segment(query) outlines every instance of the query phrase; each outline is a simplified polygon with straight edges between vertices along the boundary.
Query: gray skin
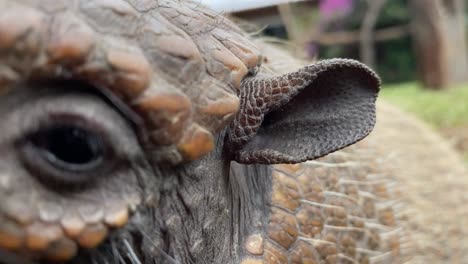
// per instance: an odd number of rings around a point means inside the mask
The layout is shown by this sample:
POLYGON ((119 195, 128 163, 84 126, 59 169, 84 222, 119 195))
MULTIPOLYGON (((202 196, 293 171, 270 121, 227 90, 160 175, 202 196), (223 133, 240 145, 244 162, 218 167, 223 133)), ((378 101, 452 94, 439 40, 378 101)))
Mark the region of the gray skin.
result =
MULTIPOLYGON (((272 164, 297 163, 318 158, 357 142, 369 134, 375 124, 375 101, 380 84, 377 76, 363 64, 349 60, 333 60, 320 62, 276 77, 261 66, 262 57, 246 35, 232 23, 189 1, 61 1, 53 2, 0 0, 0 145, 0 218, 0 241, 6 233, 18 239, 20 245, 2 244, 0 256, 5 263, 47 262, 57 258, 73 263, 271 263, 267 256, 245 245, 253 235, 259 236, 266 247, 269 242, 288 246, 282 249, 292 259, 295 253, 286 236, 275 236, 275 227, 283 228, 282 221, 274 217, 275 209, 288 209, 274 205, 275 184, 272 164), (28 242, 33 233, 46 240, 47 245, 35 250, 28 242), (115 211, 130 214, 127 225, 121 225, 115 211), (57 257, 69 250, 71 259, 57 257), (148 108, 145 99, 163 98, 152 102, 148 108), (17 14, 24 14, 24 21, 15 20, 17 14), (68 234, 79 225, 80 231, 74 235, 68 234), (102 237, 95 243, 89 241, 97 236, 102 237), (78 28, 78 34, 66 34, 78 28), (117 48, 122 53, 111 53, 117 48)), ((335 262, 347 252, 339 250, 322 261, 335 262)), ((323 255, 326 250, 310 243, 311 248, 323 255)), ((352 253, 349 257, 365 263, 365 259, 352 253)))

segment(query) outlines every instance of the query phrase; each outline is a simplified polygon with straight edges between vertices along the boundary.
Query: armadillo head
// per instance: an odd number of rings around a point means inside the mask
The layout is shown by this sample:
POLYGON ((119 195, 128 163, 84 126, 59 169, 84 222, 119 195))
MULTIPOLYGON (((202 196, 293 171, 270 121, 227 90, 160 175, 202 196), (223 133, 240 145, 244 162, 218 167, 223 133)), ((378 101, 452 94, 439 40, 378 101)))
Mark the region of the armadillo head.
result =
POLYGON ((245 180, 232 179, 233 163, 239 169, 244 164, 295 163, 317 158, 356 142, 369 134, 375 122, 374 105, 380 82, 374 73, 355 61, 343 60, 324 61, 281 76, 268 75, 261 67, 261 55, 244 33, 228 20, 191 2, 171 1, 124 1, 82 0, 53 2, 0 0, 0 225, 0 256, 6 263, 24 263, 28 261, 67 261, 81 263, 201 263, 241 262, 245 257, 241 244, 249 230, 244 227, 255 220, 250 212, 265 210, 266 204, 250 202, 268 195, 268 166, 246 167, 245 180))

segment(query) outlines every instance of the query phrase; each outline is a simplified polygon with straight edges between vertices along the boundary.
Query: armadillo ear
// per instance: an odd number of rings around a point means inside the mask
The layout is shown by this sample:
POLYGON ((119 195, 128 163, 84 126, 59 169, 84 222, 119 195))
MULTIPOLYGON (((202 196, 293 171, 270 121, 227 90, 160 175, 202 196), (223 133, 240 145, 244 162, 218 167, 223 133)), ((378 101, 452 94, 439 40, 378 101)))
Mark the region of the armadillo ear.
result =
POLYGON ((360 140, 369 134, 375 125, 375 103, 380 85, 380 80, 374 72, 364 65, 353 60, 335 59, 320 62, 283 76, 270 78, 253 78, 244 81, 241 88, 241 109, 229 129, 226 144, 227 148, 238 162, 247 164, 254 163, 268 164, 285 163, 296 163, 314 159, 348 146, 360 140))

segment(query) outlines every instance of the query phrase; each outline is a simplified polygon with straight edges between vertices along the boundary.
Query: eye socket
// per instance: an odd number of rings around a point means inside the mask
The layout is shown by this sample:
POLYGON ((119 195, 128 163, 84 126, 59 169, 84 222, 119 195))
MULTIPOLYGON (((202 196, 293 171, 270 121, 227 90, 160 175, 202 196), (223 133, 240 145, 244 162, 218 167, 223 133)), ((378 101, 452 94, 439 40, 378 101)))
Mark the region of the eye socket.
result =
POLYGON ((54 166, 61 169, 77 172, 94 169, 103 162, 104 148, 104 144, 100 137, 94 133, 81 128, 70 125, 59 126, 53 127, 37 132, 30 138, 34 146, 49 163, 54 166))
POLYGON ((23 159, 29 169, 41 180, 47 184, 72 185, 70 186, 87 184, 106 174, 112 168, 114 161, 112 148, 106 139, 104 133, 98 129, 94 129, 82 124, 66 123, 57 122, 43 127, 25 137, 21 151, 23 159))

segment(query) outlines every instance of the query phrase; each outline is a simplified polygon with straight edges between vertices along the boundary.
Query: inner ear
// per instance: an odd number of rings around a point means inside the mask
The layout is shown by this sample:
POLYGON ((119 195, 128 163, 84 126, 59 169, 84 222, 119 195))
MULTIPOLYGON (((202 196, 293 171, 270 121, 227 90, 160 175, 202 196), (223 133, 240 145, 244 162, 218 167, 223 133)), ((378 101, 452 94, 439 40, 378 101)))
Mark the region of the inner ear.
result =
POLYGON ((294 88, 294 84, 302 84, 292 77, 298 75, 291 74, 282 78, 288 82, 289 89, 283 89, 287 94, 281 97, 281 103, 273 102, 264 113, 261 124, 255 134, 239 150, 235 156, 237 161, 243 163, 261 163, 265 164, 280 163, 295 163, 315 159, 359 141, 370 133, 375 123, 375 102, 380 83, 375 74, 362 64, 347 60, 338 60, 334 62, 326 62, 324 67, 317 67, 322 69, 315 73, 309 72, 316 68, 305 68, 298 71, 307 71, 313 76, 302 85, 294 88))

